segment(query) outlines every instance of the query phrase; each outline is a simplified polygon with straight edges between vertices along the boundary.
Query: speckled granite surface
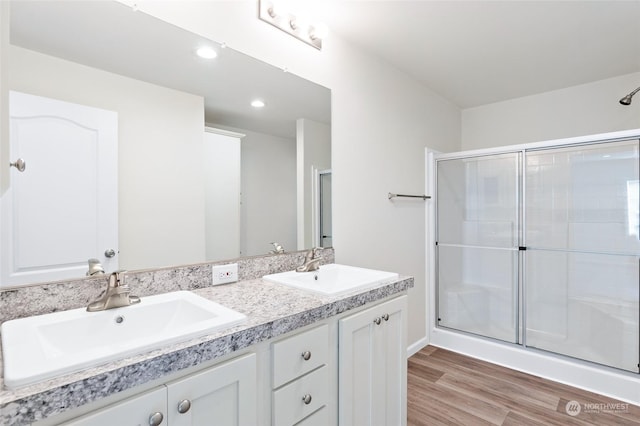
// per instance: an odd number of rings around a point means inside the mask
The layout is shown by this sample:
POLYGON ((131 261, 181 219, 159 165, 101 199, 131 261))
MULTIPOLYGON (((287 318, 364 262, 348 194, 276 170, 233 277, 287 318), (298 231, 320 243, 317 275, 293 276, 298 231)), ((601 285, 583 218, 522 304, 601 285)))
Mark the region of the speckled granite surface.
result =
MULTIPOLYGON (((150 381, 161 378, 167 374, 211 360, 363 305, 402 292, 413 286, 413 277, 400 277, 399 279, 378 285, 374 288, 337 297, 321 296, 257 279, 250 279, 229 285, 191 289, 197 294, 245 314, 248 318, 242 324, 220 332, 107 364, 11 391, 4 389, 0 391, 0 424, 8 426, 24 425, 44 417, 48 417, 150 381)), ((179 282, 174 287, 163 281, 177 279, 168 277, 154 284, 163 286, 165 292, 184 289, 179 282)), ((272 267, 265 267, 262 258, 253 269, 259 275, 276 272, 272 267)), ((291 270, 291 265, 285 265, 282 270, 291 270)), ((192 286, 194 280, 190 276, 189 282, 192 286)))
MULTIPOLYGON (((133 295, 144 296, 180 290, 193 290, 212 286, 211 266, 219 264, 238 263, 239 281, 259 278, 267 274, 292 270, 303 262, 305 251, 282 254, 240 258, 233 260, 150 270, 134 271, 127 273, 126 278, 133 295)), ((108 280, 108 276, 74 279, 6 289, 0 291, 0 323, 13 319, 82 307, 101 296, 106 288, 108 280)), ((319 252, 323 264, 334 263, 334 250, 330 248, 319 252)))

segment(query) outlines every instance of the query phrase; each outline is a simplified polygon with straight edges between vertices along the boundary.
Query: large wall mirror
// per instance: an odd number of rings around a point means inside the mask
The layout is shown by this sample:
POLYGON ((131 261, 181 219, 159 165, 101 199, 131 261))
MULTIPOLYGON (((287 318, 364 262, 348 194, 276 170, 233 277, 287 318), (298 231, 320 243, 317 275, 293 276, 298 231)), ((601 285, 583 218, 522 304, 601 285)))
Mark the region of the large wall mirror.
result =
POLYGON ((10 1, 10 42, 8 60, 2 72, 8 72, 11 159, 25 157, 26 171, 11 167, 9 188, 2 196, 2 287, 84 276, 89 258, 98 258, 107 272, 116 268, 134 270, 203 262, 269 253, 276 241, 288 251, 331 245, 330 216, 331 149, 330 142, 330 90, 114 1, 21 1, 10 1), (106 117, 107 131, 67 116, 67 109, 83 118, 96 112, 106 117), (216 58, 202 58, 195 53, 203 46, 214 50, 216 58), (115 122, 115 142, 103 142, 103 136, 113 136, 115 122), (265 103, 260 109, 250 106, 255 99, 265 103), (104 145, 113 145, 116 150, 104 151, 104 145), (64 272, 49 275, 56 268, 64 272))

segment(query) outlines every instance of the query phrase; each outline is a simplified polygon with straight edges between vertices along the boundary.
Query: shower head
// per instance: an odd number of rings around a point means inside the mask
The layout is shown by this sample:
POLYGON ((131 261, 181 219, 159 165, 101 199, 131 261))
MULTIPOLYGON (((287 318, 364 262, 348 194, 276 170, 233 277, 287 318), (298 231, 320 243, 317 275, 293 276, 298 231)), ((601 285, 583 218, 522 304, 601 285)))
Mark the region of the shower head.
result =
POLYGON ((640 91, 640 86, 633 91, 619 100, 620 104, 625 105, 625 106, 630 105, 632 101, 632 97, 639 91, 640 91))

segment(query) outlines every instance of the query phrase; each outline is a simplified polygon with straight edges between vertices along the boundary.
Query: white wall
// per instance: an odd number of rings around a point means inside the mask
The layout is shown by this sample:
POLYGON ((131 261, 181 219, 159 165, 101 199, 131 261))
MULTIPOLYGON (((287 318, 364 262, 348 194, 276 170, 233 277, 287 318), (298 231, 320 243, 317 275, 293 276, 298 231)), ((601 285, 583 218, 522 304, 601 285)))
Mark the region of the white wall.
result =
POLYGON ((203 168, 201 162, 192 160, 202 158, 202 136, 204 125, 204 103, 201 97, 157 86, 12 46, 10 52, 9 89, 114 111, 118 113, 119 163, 119 220, 120 268, 155 267, 204 261, 204 191, 203 168))
POLYGON ((315 205, 314 198, 316 194, 313 187, 314 183, 315 171, 331 169, 331 129, 328 125, 303 118, 299 118, 296 124, 297 172, 297 248, 300 250, 320 245, 314 237, 314 225, 313 221, 315 205))
POLYGON ((226 44, 230 47, 330 88, 332 92, 333 235, 337 262, 394 271, 415 277, 416 287, 410 291, 408 343, 412 344, 426 337, 425 318, 425 251, 424 202, 409 200, 389 202, 386 192, 424 193, 424 146, 444 152, 458 150, 460 146, 460 110, 453 104, 378 58, 372 56, 332 34, 323 43, 323 51, 318 51, 256 18, 256 1, 210 2, 172 2, 136 1, 139 9, 186 29, 226 44))
POLYGON ((462 110, 462 149, 467 150, 542 141, 640 128, 640 100, 637 96, 631 106, 621 106, 618 100, 640 85, 640 72, 638 72, 568 88, 462 110))

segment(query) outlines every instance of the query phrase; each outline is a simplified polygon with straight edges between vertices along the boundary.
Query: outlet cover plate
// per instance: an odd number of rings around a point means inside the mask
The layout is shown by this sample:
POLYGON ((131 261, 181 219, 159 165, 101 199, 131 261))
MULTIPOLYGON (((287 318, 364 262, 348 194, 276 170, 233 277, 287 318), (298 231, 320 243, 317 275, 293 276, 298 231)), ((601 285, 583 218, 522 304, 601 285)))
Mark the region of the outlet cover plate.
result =
POLYGON ((238 280, 238 266, 236 262, 232 264, 218 265, 212 265, 213 281, 213 285, 225 284, 239 281, 238 280))

